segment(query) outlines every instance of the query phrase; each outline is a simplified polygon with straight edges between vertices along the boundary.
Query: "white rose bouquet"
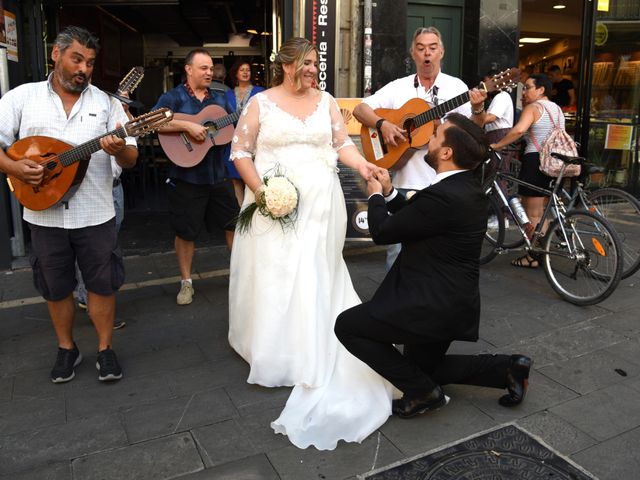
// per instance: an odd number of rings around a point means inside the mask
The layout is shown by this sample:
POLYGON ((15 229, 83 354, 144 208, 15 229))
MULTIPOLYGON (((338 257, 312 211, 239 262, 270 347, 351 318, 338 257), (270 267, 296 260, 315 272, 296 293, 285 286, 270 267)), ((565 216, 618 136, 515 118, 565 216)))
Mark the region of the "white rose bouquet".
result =
POLYGON ((296 217, 298 204, 298 191, 291 181, 277 169, 272 174, 263 176, 263 185, 256 191, 256 201, 248 206, 240 212, 237 221, 236 226, 239 233, 249 232, 254 214, 257 210, 263 216, 268 217, 280 224, 283 229, 288 226, 293 226, 296 217))

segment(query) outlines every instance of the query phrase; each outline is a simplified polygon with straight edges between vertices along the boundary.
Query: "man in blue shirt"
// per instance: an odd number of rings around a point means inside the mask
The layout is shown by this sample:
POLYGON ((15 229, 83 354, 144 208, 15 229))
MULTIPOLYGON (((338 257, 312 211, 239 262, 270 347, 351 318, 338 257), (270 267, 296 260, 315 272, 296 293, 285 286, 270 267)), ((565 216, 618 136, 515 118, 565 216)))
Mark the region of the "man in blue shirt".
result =
MULTIPOLYGON (((191 276, 191 269, 195 246, 195 240, 204 225, 209 232, 218 227, 225 230, 227 246, 231 250, 234 227, 234 221, 240 211, 230 181, 226 180, 227 175, 224 159, 224 146, 220 147, 215 146, 210 149, 203 160, 193 167, 185 168, 172 164, 167 182, 169 207, 172 226, 175 232, 175 248, 181 276, 181 287, 177 297, 178 306, 191 304, 194 293, 191 276)), ((212 58, 206 49, 198 48, 188 53, 185 62, 186 82, 163 94, 153 108, 166 107, 177 113, 195 115, 209 105, 218 105, 228 110, 224 95, 210 88, 212 80, 213 68, 212 58)), ((199 123, 175 119, 162 128, 161 132, 184 132, 197 142, 205 141, 209 130, 199 123)))

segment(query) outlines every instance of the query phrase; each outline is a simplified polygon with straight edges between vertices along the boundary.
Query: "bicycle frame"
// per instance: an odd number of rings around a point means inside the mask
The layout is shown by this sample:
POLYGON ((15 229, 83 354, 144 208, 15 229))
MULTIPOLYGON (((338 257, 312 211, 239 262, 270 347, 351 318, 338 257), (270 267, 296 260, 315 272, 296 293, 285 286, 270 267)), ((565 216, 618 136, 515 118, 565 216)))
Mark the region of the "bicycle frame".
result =
POLYGON ((567 164, 563 164, 562 168, 558 177, 553 181, 553 187, 551 190, 542 188, 519 179, 508 173, 497 171, 492 186, 487 193, 495 192, 499 198, 503 207, 506 207, 514 220, 526 245, 525 249, 532 252, 550 254, 542 249, 535 246, 537 240, 544 236, 542 230, 545 223, 551 214, 551 220, 555 218, 561 220, 559 224, 563 234, 564 240, 567 244, 571 256, 575 258, 576 252, 574 247, 569 241, 564 220, 566 212, 575 204, 575 200, 582 197, 578 195, 571 196, 563 189, 562 185, 563 175, 567 164), (502 179, 507 180, 526 187, 550 197, 550 201, 546 205, 540 221, 536 226, 531 239, 526 234, 524 228, 519 219, 511 207, 498 181, 502 179), (569 207, 565 207, 564 203, 558 194, 561 191, 570 198, 569 207))

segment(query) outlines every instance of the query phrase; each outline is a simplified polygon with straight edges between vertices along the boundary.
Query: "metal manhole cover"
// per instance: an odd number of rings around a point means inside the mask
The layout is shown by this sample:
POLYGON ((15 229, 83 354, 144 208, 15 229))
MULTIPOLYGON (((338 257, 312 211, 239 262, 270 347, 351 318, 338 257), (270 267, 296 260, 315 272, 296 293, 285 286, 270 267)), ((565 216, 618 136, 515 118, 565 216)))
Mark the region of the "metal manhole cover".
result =
POLYGON ((525 431, 513 425, 508 425, 423 455, 400 464, 386 467, 364 475, 360 478, 371 480, 505 480, 509 479, 530 480, 593 480, 595 477, 557 453, 525 431))

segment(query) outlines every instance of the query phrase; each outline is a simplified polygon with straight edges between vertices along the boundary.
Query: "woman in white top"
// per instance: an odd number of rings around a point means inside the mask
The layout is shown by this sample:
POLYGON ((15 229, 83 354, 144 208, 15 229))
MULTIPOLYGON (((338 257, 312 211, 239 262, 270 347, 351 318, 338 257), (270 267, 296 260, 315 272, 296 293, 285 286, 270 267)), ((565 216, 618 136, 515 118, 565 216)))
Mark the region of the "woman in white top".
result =
MULTIPOLYGON (((505 91, 499 91, 489 96, 490 104, 483 119, 484 128, 491 143, 496 143, 502 139, 509 131, 513 127, 514 113, 513 102, 509 93, 505 91)), ((487 73, 483 79, 485 82, 498 73, 498 71, 494 70, 487 73)))
MULTIPOLYGON (((542 188, 548 188, 552 178, 542 173, 539 169, 539 147, 544 144, 554 125, 548 115, 553 115, 554 122, 559 120, 560 127, 564 128, 565 120, 560 107, 548 99, 552 86, 550 79, 545 74, 533 74, 525 82, 523 93, 523 101, 526 105, 517 124, 498 142, 490 146, 496 150, 500 150, 525 135, 526 145, 519 177, 522 180, 542 188)), ((542 217, 546 199, 545 195, 529 188, 520 186, 518 192, 522 199, 522 204, 532 224, 537 225, 542 217)), ((529 255, 525 255, 512 261, 512 265, 520 267, 537 268, 540 262, 529 255)))

